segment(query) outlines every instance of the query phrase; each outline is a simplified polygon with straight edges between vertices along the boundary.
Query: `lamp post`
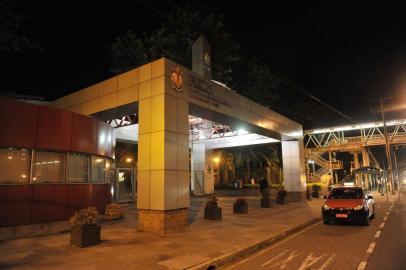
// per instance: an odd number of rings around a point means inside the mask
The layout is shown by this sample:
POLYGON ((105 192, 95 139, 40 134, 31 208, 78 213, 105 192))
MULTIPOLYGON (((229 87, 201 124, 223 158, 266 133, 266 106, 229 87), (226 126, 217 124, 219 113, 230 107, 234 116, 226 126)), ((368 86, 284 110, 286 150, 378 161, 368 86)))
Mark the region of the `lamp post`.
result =
POLYGON ((381 96, 380 100, 381 114, 383 122, 384 128, 385 146, 387 159, 388 161, 388 176, 391 187, 391 193, 394 194, 395 194, 394 187, 393 175, 392 168, 392 163, 390 149, 390 145, 388 140, 386 123, 385 119, 383 103, 382 98, 381 96))

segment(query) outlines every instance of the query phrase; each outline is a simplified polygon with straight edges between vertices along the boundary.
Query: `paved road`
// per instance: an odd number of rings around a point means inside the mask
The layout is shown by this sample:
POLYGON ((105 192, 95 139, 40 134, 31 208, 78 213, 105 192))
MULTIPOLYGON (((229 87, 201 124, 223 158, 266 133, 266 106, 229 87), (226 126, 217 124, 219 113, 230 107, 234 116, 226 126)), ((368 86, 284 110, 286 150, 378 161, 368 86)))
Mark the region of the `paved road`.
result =
MULTIPOLYGON (((286 270, 293 269, 341 269, 357 269, 367 250, 377 231, 380 230, 380 226, 387 212, 389 205, 380 197, 380 202, 376 202, 376 217, 371 222, 370 226, 366 226, 349 224, 325 225, 320 222, 274 245, 251 256, 224 268, 225 269, 251 270, 252 269, 282 269, 286 270)), ((391 269, 389 268, 378 268, 381 269, 391 269)))
POLYGON ((399 203, 394 205, 393 209, 389 215, 381 234, 376 244, 376 247, 369 260, 367 266, 367 270, 374 270, 389 269, 393 270, 400 269, 406 269, 406 187, 401 187, 401 191, 399 203))

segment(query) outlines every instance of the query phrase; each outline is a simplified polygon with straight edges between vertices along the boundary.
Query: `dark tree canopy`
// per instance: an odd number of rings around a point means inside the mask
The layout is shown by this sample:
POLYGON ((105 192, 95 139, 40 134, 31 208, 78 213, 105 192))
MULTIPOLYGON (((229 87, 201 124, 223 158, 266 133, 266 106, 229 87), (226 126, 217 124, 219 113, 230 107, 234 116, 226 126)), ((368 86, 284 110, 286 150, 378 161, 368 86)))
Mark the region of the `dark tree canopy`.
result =
POLYGON ((19 28, 20 24, 24 18, 24 16, 15 14, 12 9, 14 8, 14 4, 10 1, 1 0, 0 3, 0 52, 20 51, 23 48, 33 48, 37 46, 37 45, 33 43, 27 38, 18 33, 19 28))
MULTIPOLYGON (((123 36, 117 38, 110 48, 110 53, 113 59, 111 70, 114 74, 121 73, 164 56, 191 69, 191 49, 193 41, 203 32, 212 46, 212 75, 213 79, 224 83, 241 94, 257 102, 304 124, 313 120, 314 103, 304 97, 299 95, 293 83, 287 83, 285 79, 275 73, 263 60, 242 51, 241 47, 226 30, 223 21, 223 14, 216 12, 205 14, 200 13, 188 8, 177 9, 168 15, 167 19, 155 30, 138 36, 130 30, 123 36)), ((263 56, 280 69, 289 72, 292 55, 294 55, 285 48, 276 42, 272 45, 267 45, 268 54, 263 56)))

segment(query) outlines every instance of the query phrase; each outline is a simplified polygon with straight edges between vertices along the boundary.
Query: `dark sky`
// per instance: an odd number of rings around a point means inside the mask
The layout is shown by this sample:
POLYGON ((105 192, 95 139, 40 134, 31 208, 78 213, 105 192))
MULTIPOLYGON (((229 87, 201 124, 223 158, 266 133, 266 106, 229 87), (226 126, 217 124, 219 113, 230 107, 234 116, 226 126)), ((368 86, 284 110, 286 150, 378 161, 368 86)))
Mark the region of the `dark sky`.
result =
MULTIPOLYGON (((226 28, 242 46, 244 50, 259 57, 272 66, 272 62, 264 56, 274 42, 292 52, 292 75, 294 80, 310 92, 341 111, 360 121, 373 120, 375 116, 369 111, 375 105, 373 100, 381 95, 394 97, 393 103, 406 102, 402 97, 406 95, 406 88, 402 88, 402 74, 406 65, 406 1, 328 1, 243 1, 239 1, 204 1, 224 12, 226 28)), ((44 96, 51 100, 112 76, 108 69, 111 62, 107 46, 113 42, 115 37, 123 34, 128 30, 138 33, 155 29, 164 19, 163 14, 171 12, 175 5, 183 6, 189 3, 197 8, 198 1, 142 0, 154 8, 149 8, 137 1, 80 1, 16 1, 17 12, 25 14, 26 18, 21 27, 21 32, 32 40, 39 43, 41 50, 25 50, 19 53, 1 54, 0 69, 0 91, 9 90, 19 93, 44 96)), ((401 111, 396 117, 406 117, 401 111)))

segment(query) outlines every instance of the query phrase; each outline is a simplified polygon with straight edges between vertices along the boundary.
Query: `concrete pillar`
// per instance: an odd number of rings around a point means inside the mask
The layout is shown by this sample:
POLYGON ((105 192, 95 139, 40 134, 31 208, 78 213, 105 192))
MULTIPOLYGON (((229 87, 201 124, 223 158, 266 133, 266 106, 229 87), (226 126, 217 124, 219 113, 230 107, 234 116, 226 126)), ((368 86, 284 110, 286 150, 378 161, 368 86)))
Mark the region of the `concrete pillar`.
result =
MULTIPOLYGON (((356 169, 360 168, 358 153, 359 154, 358 152, 352 152, 354 160, 354 169, 356 169)), ((355 175, 355 183, 356 185, 360 185, 362 184, 362 180, 359 174, 357 175, 355 175)))
POLYGON ((188 102, 177 97, 177 93, 165 82, 165 76, 154 78, 152 73, 151 80, 141 81, 143 77, 148 78, 148 65, 143 71, 144 65, 140 72, 139 129, 138 156, 138 183, 137 206, 139 210, 138 225, 138 230, 162 233, 179 230, 188 225, 189 189, 190 182, 189 171, 188 108, 188 102))
POLYGON ((205 181, 204 177, 205 171, 205 144, 201 142, 202 143, 192 143, 191 146, 191 184, 192 190, 194 195, 199 196, 201 196, 205 194, 205 181))
POLYGON ((333 167, 332 153, 333 152, 329 151, 329 166, 330 182, 331 184, 334 183, 333 167))
MULTIPOLYGON (((363 162, 362 162, 364 167, 366 166, 370 166, 370 163, 368 151, 366 147, 362 147, 361 152, 362 154, 362 158, 363 162)), ((371 175, 366 175, 362 176, 365 178, 365 185, 369 188, 367 189, 372 189, 372 181, 371 175)))
POLYGON ((306 183, 305 166, 304 155, 303 140, 298 140, 296 141, 282 141, 282 150, 283 168, 284 184, 285 188, 288 192, 288 200, 293 201, 302 201, 306 200, 306 183))
POLYGON ((370 163, 368 151, 366 147, 362 147, 362 156, 363 164, 364 168, 366 166, 370 166, 370 163))
POLYGON ((360 166, 359 161, 358 152, 352 152, 354 160, 354 169, 358 169, 360 166))

